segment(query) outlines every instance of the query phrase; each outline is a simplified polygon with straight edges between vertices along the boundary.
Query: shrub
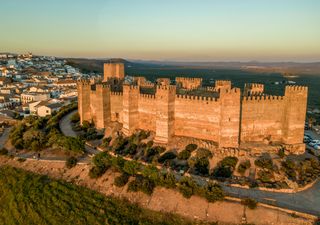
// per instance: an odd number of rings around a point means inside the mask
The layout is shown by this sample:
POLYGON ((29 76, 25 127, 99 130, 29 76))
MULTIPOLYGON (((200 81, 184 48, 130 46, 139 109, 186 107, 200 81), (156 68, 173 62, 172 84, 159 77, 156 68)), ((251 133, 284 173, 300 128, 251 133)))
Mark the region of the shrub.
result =
POLYGON ((117 187, 122 187, 126 185, 127 184, 130 177, 130 175, 126 173, 122 173, 121 175, 115 178, 114 183, 117 187))
POLYGON ((176 180, 175 176, 171 173, 163 173, 165 174, 160 174, 159 178, 157 182, 158 185, 168 188, 175 188, 176 186, 176 180))
POLYGON ((151 165, 147 165, 147 167, 146 165, 142 171, 142 175, 147 178, 151 180, 156 181, 159 179, 159 172, 157 168, 155 166, 151 165))
POLYGON ((177 156, 174 152, 170 151, 168 152, 167 152, 160 156, 160 158, 158 160, 159 163, 163 163, 168 160, 175 159, 177 156))
POLYGON ((69 157, 66 161, 66 167, 70 169, 71 168, 75 166, 76 166, 78 161, 76 157, 69 157))
POLYGON ((136 175, 141 166, 140 163, 136 162, 138 161, 133 160, 131 161, 126 161, 124 164, 123 171, 130 175, 136 175))
POLYGON ((225 167, 230 167, 234 169, 235 168, 238 161, 238 158, 237 157, 233 157, 229 156, 227 157, 226 157, 222 160, 219 162, 220 166, 225 167))
POLYGON ((95 179, 100 177, 107 171, 110 166, 94 166, 90 169, 89 174, 90 178, 91 178, 95 179))
POLYGON ((223 167, 219 166, 215 168, 213 172, 213 176, 217 178, 230 178, 232 175, 232 171, 230 167, 223 167))
POLYGON ((200 149, 197 149, 196 153, 196 157, 199 158, 209 158, 207 157, 212 158, 213 156, 213 155, 211 151, 207 149, 203 148, 198 148, 200 149))
POLYGON ((6 148, 2 148, 1 150, 0 148, 0 155, 7 155, 8 154, 8 150, 6 148))
POLYGON ((192 178, 186 177, 182 177, 180 181, 179 182, 179 190, 185 198, 189 198, 194 194, 194 190, 196 185, 194 181, 193 182, 192 178))
POLYGON ((188 144, 185 148, 186 151, 191 152, 192 152, 197 149, 198 146, 195 144, 188 144))
POLYGON ((261 168, 266 169, 272 170, 273 168, 273 163, 271 158, 261 157, 257 159, 256 159, 254 163, 255 163, 256 166, 261 168))
POLYGON ((278 151, 278 155, 280 158, 284 158, 285 157, 285 153, 284 148, 280 148, 278 151))
POLYGON ((111 136, 104 138, 102 141, 102 147, 106 147, 109 146, 110 143, 112 139, 112 137, 111 136))
POLYGON ((209 173, 209 160, 206 158, 201 158, 197 159, 195 164, 194 167, 197 172, 202 175, 208 175, 209 173))
POLYGON ((205 190, 205 195, 206 199, 210 202, 216 202, 214 201, 222 200, 224 198, 224 194, 222 189, 221 186, 215 183, 209 182, 206 187, 205 190))
POLYGON ((128 191, 135 192, 140 191, 148 195, 150 195, 152 194, 155 187, 155 183, 147 178, 140 176, 138 176, 134 179, 136 180, 131 181, 128 185, 128 191))
POLYGON ((293 160, 285 159, 287 160, 283 161, 281 165, 282 165, 281 169, 285 172, 289 179, 295 181, 296 179, 296 165, 293 160))
POLYGON ((251 164, 249 160, 247 160, 245 161, 240 163, 238 167, 238 170, 237 170, 239 173, 243 175, 247 169, 249 169, 251 166, 251 164))
POLYGON ((18 158, 18 160, 16 161, 21 162, 25 162, 27 160, 24 158, 18 158))
POLYGON ((190 155, 191 157, 191 152, 185 149, 186 150, 181 151, 178 155, 178 159, 183 160, 185 160, 189 159, 190 155))
POLYGON ((78 112, 76 113, 75 113, 71 116, 70 120, 72 123, 76 123, 80 121, 80 116, 78 112))
POLYGON ((241 204, 245 205, 246 206, 250 209, 256 209, 257 205, 257 203, 254 199, 248 198, 243 199, 241 200, 241 204))
POLYGON ((261 170, 258 172, 259 180, 260 178, 261 182, 266 183, 272 182, 271 181, 273 178, 273 173, 270 171, 261 170))

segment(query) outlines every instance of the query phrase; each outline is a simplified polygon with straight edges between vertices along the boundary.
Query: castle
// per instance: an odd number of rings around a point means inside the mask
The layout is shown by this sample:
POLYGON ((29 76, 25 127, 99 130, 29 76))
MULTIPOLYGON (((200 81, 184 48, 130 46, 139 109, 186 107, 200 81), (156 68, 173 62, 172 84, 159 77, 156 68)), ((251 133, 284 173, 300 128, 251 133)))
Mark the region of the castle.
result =
POLYGON ((126 135, 130 135, 138 129, 149 130, 155 132, 155 142, 164 144, 170 142, 174 136, 190 137, 215 142, 219 148, 238 148, 240 143, 253 142, 259 142, 267 140, 273 143, 282 143, 290 151, 294 153, 302 153, 305 149, 303 142, 308 90, 305 86, 286 86, 284 96, 277 96, 265 95, 263 84, 246 84, 242 94, 239 88, 232 87, 231 81, 221 80, 216 81, 214 87, 202 87, 202 78, 188 78, 176 77, 176 85, 171 85, 169 79, 164 78, 158 79, 156 83, 151 83, 143 77, 136 77, 126 81, 124 65, 120 63, 105 63, 103 82, 91 82, 87 80, 78 81, 78 107, 81 121, 92 121, 97 128, 106 128, 111 121, 122 123, 122 132, 126 135))

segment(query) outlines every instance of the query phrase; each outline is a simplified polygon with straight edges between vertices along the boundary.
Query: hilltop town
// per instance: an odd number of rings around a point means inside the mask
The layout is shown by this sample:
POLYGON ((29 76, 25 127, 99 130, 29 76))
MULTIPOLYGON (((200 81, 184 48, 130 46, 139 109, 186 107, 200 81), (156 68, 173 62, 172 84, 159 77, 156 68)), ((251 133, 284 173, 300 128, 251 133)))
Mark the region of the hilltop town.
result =
POLYGON ((93 122, 98 129, 110 127, 111 122, 116 122, 122 125, 121 131, 124 135, 128 136, 139 130, 145 130, 154 132, 154 141, 159 144, 169 144, 177 141, 176 137, 188 137, 186 144, 194 142, 201 146, 218 149, 227 149, 238 152, 240 147, 249 143, 263 143, 282 146, 288 153, 301 154, 305 152, 305 144, 303 143, 308 91, 307 87, 286 85, 284 96, 272 96, 265 93, 263 84, 246 84, 243 90, 232 86, 231 81, 218 79, 213 87, 203 87, 201 78, 191 78, 177 77, 173 85, 169 79, 159 78, 154 84, 143 77, 126 77, 123 63, 105 63, 104 68, 104 76, 102 81, 78 80, 78 105, 81 123, 85 121, 93 122))
POLYGON ((68 104, 72 101, 76 100, 77 96, 76 80, 82 78, 88 77, 88 75, 82 73, 77 69, 67 64, 65 60, 54 57, 40 56, 34 56, 32 53, 22 54, 0 53, 0 115, 4 119, 13 119, 22 118, 31 115, 36 115, 43 116, 50 115, 54 112, 58 111, 62 106, 68 104))

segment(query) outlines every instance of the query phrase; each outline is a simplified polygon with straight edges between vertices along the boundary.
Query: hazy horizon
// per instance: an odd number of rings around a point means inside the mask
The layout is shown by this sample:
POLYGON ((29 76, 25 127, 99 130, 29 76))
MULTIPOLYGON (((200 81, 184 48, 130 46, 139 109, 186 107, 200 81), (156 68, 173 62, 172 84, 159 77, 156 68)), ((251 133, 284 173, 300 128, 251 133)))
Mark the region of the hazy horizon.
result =
POLYGON ((320 31, 319 27, 320 15, 320 1, 314 0, 305 1, 295 0, 284 0, 280 2, 275 0, 261 1, 250 0, 244 1, 227 1, 204 0, 200 2, 193 0, 182 1, 176 0, 165 0, 158 2, 143 0, 132 1, 126 0, 61 1, 63 0, 51 1, 32 0, 28 1, 11 0, 2 3, 3 11, 0 16, 3 31, 0 37, 0 51, 16 52, 20 53, 30 51, 38 55, 51 55, 60 57, 87 58, 121 58, 137 60, 144 60, 192 62, 246 62, 250 61, 269 62, 320 62, 320 31))

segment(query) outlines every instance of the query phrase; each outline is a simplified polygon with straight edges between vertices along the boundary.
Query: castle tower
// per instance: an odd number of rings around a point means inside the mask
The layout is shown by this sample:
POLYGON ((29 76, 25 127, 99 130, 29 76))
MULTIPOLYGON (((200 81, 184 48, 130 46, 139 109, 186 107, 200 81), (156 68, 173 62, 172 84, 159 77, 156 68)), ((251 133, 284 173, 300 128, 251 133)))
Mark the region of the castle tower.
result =
POLYGON ((215 83, 215 89, 216 91, 223 90, 227 90, 231 89, 231 81, 227 80, 216 80, 215 83))
POLYGON ((111 119, 110 97, 110 88, 108 85, 100 84, 96 84, 96 85, 91 87, 95 90, 91 90, 90 96, 91 108, 91 116, 96 128, 101 129, 106 127, 110 121, 111 119))
POLYGON ((299 144, 303 143, 304 132, 304 128, 306 116, 307 104, 308 88, 301 86, 286 86, 285 91, 285 109, 283 123, 283 142, 290 145, 299 144))
POLYGON ((244 96, 260 95, 264 93, 264 86, 263 84, 255 83, 246 83, 244 87, 243 97, 244 96))
POLYGON ((233 88, 231 89, 220 89, 220 104, 221 108, 220 115, 220 124, 219 143, 219 147, 225 147, 236 148, 239 146, 240 136, 240 92, 241 92, 239 88, 233 88))
POLYGON ((139 91, 139 86, 135 86, 127 84, 124 84, 123 87, 123 126, 122 130, 125 135, 131 135, 137 128, 138 130, 139 122, 139 118, 138 105, 140 90, 139 91))
POLYGON ((125 73, 125 67, 123 63, 105 63, 104 66, 104 77, 103 81, 105 82, 108 81, 109 78, 116 78, 120 80, 124 79, 125 73))
POLYGON ((174 107, 176 91, 176 86, 172 85, 159 85, 157 86, 156 95, 156 106, 154 107, 157 107, 156 112, 156 131, 155 142, 158 143, 168 143, 173 136, 174 134, 174 107))
POLYGON ((82 80, 77 82, 78 98, 78 110, 80 117, 80 122, 82 125, 83 121, 87 121, 91 122, 92 118, 91 115, 90 102, 90 98, 91 86, 90 81, 86 80, 82 80))

